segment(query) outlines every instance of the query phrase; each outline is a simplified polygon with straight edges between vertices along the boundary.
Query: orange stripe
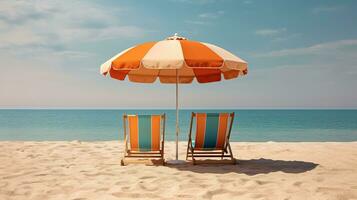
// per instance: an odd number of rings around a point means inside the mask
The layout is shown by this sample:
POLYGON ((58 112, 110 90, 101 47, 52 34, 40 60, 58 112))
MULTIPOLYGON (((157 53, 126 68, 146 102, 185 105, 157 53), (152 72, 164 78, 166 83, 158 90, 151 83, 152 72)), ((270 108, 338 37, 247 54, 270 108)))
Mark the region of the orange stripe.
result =
POLYGON ((152 116, 151 117, 151 132, 152 134, 151 139, 152 137, 151 146, 151 150, 155 151, 160 150, 160 128, 161 116, 159 115, 154 115, 152 116))
POLYGON ((219 124, 217 140, 216 148, 218 149, 222 149, 224 146, 226 139, 227 128, 228 122, 228 118, 229 114, 227 113, 220 113, 219 120, 219 124))
POLYGON ((196 69, 193 69, 195 75, 198 82, 200 83, 204 83, 220 81, 221 79, 221 73, 220 69, 200 69, 194 68, 196 69))
POLYGON ((126 75, 128 74, 130 70, 113 70, 111 67, 110 69, 110 76, 115 79, 121 80, 125 80, 126 75))
POLYGON ((237 70, 231 70, 223 72, 224 77, 226 80, 235 78, 239 76, 239 71, 237 70))
POLYGON ((203 148, 204 144, 206 124, 206 113, 197 113, 196 116, 196 134, 195 145, 195 149, 203 148))
POLYGON ((137 150, 139 149, 139 145, 138 130, 138 116, 128 116, 129 121, 130 137, 130 141, 131 149, 133 150, 137 150))
POLYGON ((185 61, 188 66, 195 68, 205 67, 210 68, 218 68, 222 66, 223 64, 223 59, 209 48, 203 44, 199 42, 193 41, 184 40, 180 40, 180 42, 182 49, 185 61))
POLYGON ((116 70, 121 69, 135 69, 139 68, 140 64, 142 59, 146 54, 152 47, 157 42, 148 42, 139 45, 129 50, 114 60, 113 60, 112 64, 112 68, 116 70))

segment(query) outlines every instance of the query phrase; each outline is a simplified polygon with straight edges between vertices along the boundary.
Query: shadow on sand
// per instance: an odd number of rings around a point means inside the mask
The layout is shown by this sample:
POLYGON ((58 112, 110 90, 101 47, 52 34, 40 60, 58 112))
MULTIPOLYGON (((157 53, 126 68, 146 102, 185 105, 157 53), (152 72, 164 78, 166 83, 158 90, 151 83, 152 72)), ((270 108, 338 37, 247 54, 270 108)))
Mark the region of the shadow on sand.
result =
POLYGON ((234 173, 250 175, 265 174, 273 172, 296 173, 301 173, 306 172, 312 170, 319 165, 311 162, 299 161, 295 161, 275 160, 260 158, 262 159, 241 160, 237 160, 237 165, 213 165, 209 164, 201 165, 193 165, 188 163, 181 165, 167 165, 168 167, 175 168, 182 171, 190 171, 198 173, 214 173, 221 174, 234 172, 234 173))

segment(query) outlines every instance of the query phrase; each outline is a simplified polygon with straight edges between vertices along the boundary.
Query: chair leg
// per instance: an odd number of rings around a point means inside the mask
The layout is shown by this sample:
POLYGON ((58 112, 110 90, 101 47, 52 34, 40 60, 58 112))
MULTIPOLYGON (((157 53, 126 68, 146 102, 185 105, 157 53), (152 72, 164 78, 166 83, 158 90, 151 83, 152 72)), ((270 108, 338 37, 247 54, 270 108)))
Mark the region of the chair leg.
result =
POLYGON ((162 150, 161 153, 162 165, 165 166, 164 153, 162 150))
POLYGON ((125 164, 124 160, 127 156, 128 154, 129 156, 129 150, 126 150, 125 148, 124 153, 123 159, 122 157, 120 164, 121 162, 121 166, 125 166, 125 164))
POLYGON ((188 160, 188 156, 189 148, 189 141, 188 143, 186 153, 186 160, 188 160))
POLYGON ((186 154, 186 160, 188 160, 188 156, 190 147, 191 142, 190 144, 190 139, 188 142, 186 154))
POLYGON ((196 163, 196 161, 194 155, 194 151, 191 147, 190 150, 191 148, 191 152, 192 162, 194 166, 196 163))
POLYGON ((232 150, 230 145, 228 142, 228 149, 232 163, 233 164, 235 165, 236 163, 235 158, 234 158, 232 150))
POLYGON ((196 165, 196 159, 195 161, 193 150, 192 153, 192 161, 193 165, 196 165))

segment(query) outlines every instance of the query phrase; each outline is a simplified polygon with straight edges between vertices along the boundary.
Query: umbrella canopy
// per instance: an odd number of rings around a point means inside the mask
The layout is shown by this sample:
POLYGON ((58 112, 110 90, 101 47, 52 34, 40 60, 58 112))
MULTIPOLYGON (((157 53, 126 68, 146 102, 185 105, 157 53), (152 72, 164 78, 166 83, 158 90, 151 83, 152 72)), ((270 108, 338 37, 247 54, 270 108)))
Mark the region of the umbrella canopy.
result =
POLYGON ((178 159, 178 136, 179 132, 178 93, 178 83, 191 83, 195 78, 200 83, 205 83, 221 81, 223 74, 224 80, 233 79, 248 73, 248 67, 247 62, 224 49, 212 44, 189 40, 176 34, 170 37, 165 40, 156 42, 148 42, 131 47, 119 53, 101 65, 100 70, 101 74, 105 75, 109 74, 112 78, 124 81, 127 76, 131 82, 146 83, 153 83, 159 77, 160 83, 176 83, 176 162, 178 159))
POLYGON ((232 79, 248 73, 247 62, 218 46, 212 44, 188 40, 175 34, 175 36, 170 37, 165 40, 156 42, 148 42, 134 46, 123 51, 113 57, 101 65, 101 73, 105 75, 109 73, 111 77, 120 80, 124 80, 128 76, 129 80, 133 82, 148 83, 154 83, 158 76, 161 83, 191 83, 196 78, 199 83, 204 83, 220 81, 222 76, 226 79, 232 79), (178 81, 176 77, 178 75, 178 81))

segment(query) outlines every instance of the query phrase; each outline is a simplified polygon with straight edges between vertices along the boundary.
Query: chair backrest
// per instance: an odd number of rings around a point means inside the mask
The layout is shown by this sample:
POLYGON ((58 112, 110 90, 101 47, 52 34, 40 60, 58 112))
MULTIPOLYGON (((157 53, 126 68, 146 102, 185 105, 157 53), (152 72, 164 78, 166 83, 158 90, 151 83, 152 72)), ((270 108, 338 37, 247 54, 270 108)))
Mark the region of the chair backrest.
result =
POLYGON ((232 124, 234 115, 234 113, 193 113, 193 117, 196 117, 196 131, 195 138, 194 149, 202 150, 207 149, 213 150, 214 149, 221 150, 225 148, 226 143, 229 138, 232 124))
POLYGON ((165 115, 127 115, 128 121, 129 137, 130 145, 130 149, 133 151, 156 151, 160 150, 161 136, 161 132, 164 136, 164 127, 163 123, 165 120, 165 115))

